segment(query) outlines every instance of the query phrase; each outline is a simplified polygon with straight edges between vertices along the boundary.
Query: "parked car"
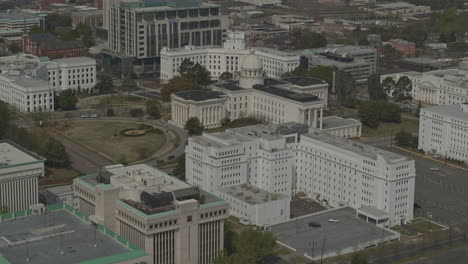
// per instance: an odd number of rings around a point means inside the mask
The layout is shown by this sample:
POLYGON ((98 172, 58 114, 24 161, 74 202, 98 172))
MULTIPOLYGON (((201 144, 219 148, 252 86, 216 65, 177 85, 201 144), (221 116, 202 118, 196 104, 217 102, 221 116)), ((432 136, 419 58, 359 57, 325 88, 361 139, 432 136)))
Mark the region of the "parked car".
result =
POLYGON ((174 159, 176 157, 174 155, 170 155, 170 157, 169 155, 167 159, 170 160, 174 159))
POLYGON ((309 227, 313 227, 317 228, 321 227, 321 224, 320 224, 316 222, 309 222, 309 227))
POLYGON ((94 113, 95 114, 91 114, 90 117, 91 118, 97 118, 98 116, 98 115, 94 113))
POLYGON ((87 118, 91 117, 87 114, 83 114, 82 116, 81 114, 81 118, 87 118))
POLYGON ((331 218, 331 219, 328 220, 328 222, 335 223, 339 223, 340 221, 341 220, 331 218))

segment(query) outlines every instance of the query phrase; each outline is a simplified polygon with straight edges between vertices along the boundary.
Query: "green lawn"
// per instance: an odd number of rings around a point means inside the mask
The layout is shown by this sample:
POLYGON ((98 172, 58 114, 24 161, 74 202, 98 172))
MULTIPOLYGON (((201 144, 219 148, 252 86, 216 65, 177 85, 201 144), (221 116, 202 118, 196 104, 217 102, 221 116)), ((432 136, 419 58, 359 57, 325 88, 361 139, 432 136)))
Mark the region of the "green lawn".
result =
POLYGON ((430 225, 428 220, 417 220, 419 221, 414 221, 410 224, 408 225, 413 227, 421 233, 426 233, 430 230, 435 231, 443 229, 443 226, 437 224, 433 222, 430 223, 430 225))
POLYGON ((412 236, 418 235, 418 233, 414 231, 405 229, 406 228, 400 228, 402 227, 394 226, 396 227, 392 227, 391 229, 401 234, 402 235, 411 237, 412 236))
POLYGON ((362 137, 382 137, 389 136, 394 135, 400 131, 404 130, 411 133, 418 132, 419 126, 419 121, 412 119, 407 119, 403 117, 401 123, 382 123, 375 129, 370 128, 366 126, 363 126, 362 137))
POLYGON ((115 161, 122 161, 123 157, 128 162, 132 162, 144 159, 148 157, 164 145, 166 141, 166 136, 162 133, 147 133, 143 136, 131 137, 120 135, 120 131, 124 129, 135 128, 139 127, 137 123, 132 123, 116 121, 89 121, 83 122, 70 122, 70 127, 64 131, 64 134, 75 139, 91 148, 108 156, 115 161))
POLYGON ((55 180, 72 179, 73 179, 81 175, 82 174, 78 171, 74 169, 70 168, 47 168, 48 177, 51 179, 55 180))

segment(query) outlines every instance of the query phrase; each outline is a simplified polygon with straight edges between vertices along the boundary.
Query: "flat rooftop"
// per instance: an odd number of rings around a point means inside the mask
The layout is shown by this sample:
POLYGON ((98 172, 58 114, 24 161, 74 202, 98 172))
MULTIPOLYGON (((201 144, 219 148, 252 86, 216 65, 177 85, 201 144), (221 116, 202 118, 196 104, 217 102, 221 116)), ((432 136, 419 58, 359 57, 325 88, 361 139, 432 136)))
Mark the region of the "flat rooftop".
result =
POLYGON ((54 62, 59 63, 73 64, 74 63, 85 63, 96 64, 96 60, 92 58, 88 57, 72 57, 70 58, 66 58, 58 59, 54 60, 54 62))
POLYGON ((324 81, 316 78, 310 77, 287 77, 282 79, 294 85, 300 86, 303 87, 307 86, 323 84, 328 84, 324 81))
POLYGON ((128 247, 113 239, 97 229, 97 227, 87 223, 72 214, 66 210, 59 210, 37 215, 31 216, 9 221, 0 222, 0 263, 2 263, 2 257, 13 264, 52 264, 77 263, 114 255, 132 251, 128 247), (29 256, 29 262, 26 260, 29 256))
POLYGON ((303 103, 311 102, 320 101, 320 100, 317 96, 309 94, 303 93, 299 93, 280 88, 269 86, 263 86, 260 85, 253 87, 253 89, 266 93, 274 95, 288 99, 298 102, 303 103))
POLYGON ((404 161, 409 159, 402 155, 397 154, 389 151, 377 148, 366 144, 341 137, 332 135, 328 133, 324 132, 314 132, 302 136, 302 138, 308 137, 319 141, 323 143, 338 147, 338 148, 373 159, 373 160, 377 160, 377 157, 380 156, 385 160, 390 163, 404 161))
POLYGON ((241 184, 227 187, 219 188, 218 191, 242 201, 252 205, 264 203, 272 201, 285 199, 288 198, 287 196, 282 194, 276 193, 271 193, 262 189, 261 189, 249 184, 241 184))
POLYGON ((334 209, 294 219, 287 222, 271 226, 271 232, 279 241, 295 249, 297 253, 302 254, 306 253, 313 258, 320 258, 322 248, 324 241, 324 256, 330 256, 334 254, 344 254, 347 249, 359 246, 364 247, 391 240, 397 239, 400 235, 395 232, 381 228, 372 223, 368 223, 363 220, 356 217, 356 211, 348 206, 344 208, 334 209), (329 222, 329 219, 338 220, 338 222, 329 222), (318 227, 309 226, 310 224, 321 225, 318 227))
MULTIPOLYGON (((468 121, 468 112, 466 111, 462 111, 462 104, 454 104, 452 105, 442 105, 434 106, 423 108, 425 110, 438 114, 446 116, 452 118, 454 118, 465 121, 468 121)), ((468 103, 463 103, 466 104, 468 103)))
POLYGON ((322 122, 323 124, 323 128, 324 130, 329 129, 352 125, 357 125, 361 124, 361 122, 355 119, 345 119, 340 117, 334 116, 327 116, 329 117, 324 117, 322 122))
POLYGON ((225 94, 217 91, 199 90, 191 90, 187 91, 182 91, 174 93, 174 95, 185 100, 189 100, 193 101, 198 102, 209 100, 221 99, 225 97, 225 94))
POLYGON ((46 159, 32 152, 27 150, 13 142, 9 140, 0 140, 0 169, 8 166, 25 164, 35 162, 41 162, 46 159))

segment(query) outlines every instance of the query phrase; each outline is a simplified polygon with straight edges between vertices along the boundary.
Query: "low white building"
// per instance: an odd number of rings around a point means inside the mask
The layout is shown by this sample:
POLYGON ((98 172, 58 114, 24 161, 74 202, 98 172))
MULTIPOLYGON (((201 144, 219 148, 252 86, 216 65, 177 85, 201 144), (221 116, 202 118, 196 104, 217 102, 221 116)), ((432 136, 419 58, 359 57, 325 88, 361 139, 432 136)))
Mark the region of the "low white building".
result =
POLYGON ((463 162, 468 163, 468 102, 457 104, 422 108, 420 112, 419 139, 418 149, 420 149, 427 153, 444 157, 463 162))
POLYGON ((47 205, 63 203, 63 204, 67 204, 73 208, 77 208, 77 201, 74 195, 73 186, 71 185, 63 185, 65 186, 60 186, 48 188, 42 193, 45 197, 47 205))
POLYGON ((394 78, 395 82, 403 76, 407 76, 412 82, 412 97, 415 102, 420 101, 427 104, 442 105, 448 105, 468 102, 468 61, 462 61, 457 69, 450 69, 438 70, 427 72, 404 72, 395 74, 381 75, 381 82, 388 77, 394 78))
POLYGON ((357 138, 361 137, 362 133, 362 123, 358 120, 349 118, 345 119, 341 117, 333 116, 323 117, 323 126, 321 130, 328 133, 338 136, 346 138, 357 138))
POLYGON ((270 193, 266 191, 249 184, 241 184, 222 188, 214 192, 222 199, 229 203, 229 213, 239 218, 242 222, 254 225, 261 226, 277 224, 289 220, 290 212, 290 206, 291 198, 285 195, 277 193, 270 193))
POLYGON ((23 74, 19 71, 14 70, 12 71, 2 72, 0 75, 0 100, 5 102, 18 111, 26 113, 44 111, 54 111, 54 90, 47 81, 33 78, 23 74))
MULTIPOLYGON (((174 77, 179 75, 179 68, 182 62, 187 59, 194 63, 198 63, 205 67, 210 72, 213 79, 218 79, 220 75, 226 72, 235 73, 240 72, 240 67, 246 57, 250 54, 250 50, 246 48, 245 39, 245 34, 242 32, 230 32, 229 37, 224 43, 222 47, 217 46, 213 47, 185 46, 184 48, 170 49, 166 47, 161 50, 161 61, 160 78, 162 82, 166 82, 174 77)), ((292 71, 299 66, 300 56, 287 52, 266 48, 255 48, 255 53, 262 62, 265 75, 272 78, 280 78, 286 73, 292 71)))
POLYGON ((240 217, 245 218, 260 226, 267 225, 279 211, 269 208, 268 202, 255 204, 255 210, 245 204, 244 192, 235 195, 230 189, 237 190, 239 185, 246 184, 252 185, 266 192, 280 194, 290 197, 299 193, 315 199, 323 205, 334 207, 349 206, 356 209, 361 209, 363 215, 383 226, 400 225, 413 218, 415 171, 414 161, 403 156, 324 132, 308 131, 307 125, 290 123, 275 125, 260 125, 229 129, 225 132, 219 133, 203 134, 203 136, 190 138, 186 150, 186 176, 188 182, 202 189, 215 192, 229 201, 232 209, 244 205, 244 209, 237 209, 236 214, 240 217), (262 210, 267 217, 260 221, 256 214, 262 210), (388 217, 382 218, 382 211, 388 217), (375 216, 371 212, 380 212, 375 216), (272 213, 266 212, 272 209, 272 213))
POLYGON ((8 212, 27 210, 33 205, 38 204, 38 177, 44 176, 44 165, 45 159, 37 154, 33 153, 8 140, 0 140, 0 206, 5 206, 8 212))
POLYGON ((200 120, 201 124, 207 128, 219 127, 224 118, 232 120, 244 117, 251 116, 273 123, 296 122, 303 123, 315 128, 322 128, 323 109, 327 106, 328 90, 328 83, 314 78, 298 77, 292 77, 281 79, 263 78, 263 62, 252 51, 250 55, 245 57, 241 66, 240 77, 238 81, 227 81, 218 83, 212 86, 212 92, 200 91, 184 91, 171 94, 172 102, 172 117, 170 122, 182 128, 190 117, 196 117, 200 120))

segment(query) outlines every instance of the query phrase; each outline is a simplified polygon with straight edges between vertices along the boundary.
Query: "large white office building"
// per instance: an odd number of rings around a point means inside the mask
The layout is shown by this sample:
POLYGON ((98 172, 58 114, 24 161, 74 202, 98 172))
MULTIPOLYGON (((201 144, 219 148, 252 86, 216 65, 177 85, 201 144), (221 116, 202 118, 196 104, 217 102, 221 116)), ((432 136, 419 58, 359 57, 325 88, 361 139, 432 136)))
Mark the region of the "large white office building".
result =
POLYGON ((54 90, 48 82, 43 80, 24 75, 19 71, 14 70, 12 71, 3 71, 0 75, 0 100, 5 102, 18 111, 26 113, 32 112, 49 111, 54 111, 54 90))
POLYGON ((448 105, 468 102, 468 61, 462 61, 459 65, 457 69, 448 69, 425 72, 405 72, 380 76, 382 81, 387 77, 391 77, 396 81, 403 76, 407 76, 412 82, 412 96, 414 101, 420 101, 427 104, 442 105, 448 105))
POLYGON ((105 167, 99 174, 80 177, 74 180, 73 185, 79 211, 88 216, 91 222, 102 225, 131 242, 148 253, 144 263, 153 264, 210 264, 215 257, 219 255, 224 247, 224 220, 229 216, 228 205, 225 201, 205 191, 201 191, 186 183, 152 167, 143 164, 130 166, 124 166, 119 164, 105 167))
POLYGON ((81 90, 88 90, 93 89, 96 84, 96 60, 88 57, 75 57, 71 58, 58 59, 48 62, 40 63, 38 69, 36 69, 37 77, 49 81, 53 89, 57 92, 63 91, 68 89, 81 90), (47 73, 47 76, 43 75, 47 73))
MULTIPOLYGON (((175 76, 179 76, 179 69, 182 62, 187 59, 194 63, 197 63, 203 66, 210 72, 213 79, 218 79, 220 75, 226 72, 237 74, 241 69, 240 67, 244 60, 250 53, 249 48, 246 48, 244 32, 230 32, 227 39, 222 46, 212 47, 206 47, 186 46, 182 48, 171 49, 166 47, 161 50, 161 64, 160 77, 161 81, 166 82, 175 76)), ((292 53, 266 48, 254 48, 257 56, 262 62, 264 74, 268 77, 275 78, 280 78, 286 73, 292 71, 299 66, 300 60, 300 56, 292 53)))
POLYGON ((468 102, 460 104, 444 105, 422 108, 420 112, 419 137, 419 141, 418 148, 429 154, 440 156, 463 162, 468 164, 468 102))
POLYGON ((60 59, 49 61, 41 61, 38 57, 25 54, 18 54, 18 55, 3 57, 0 60, 0 100, 4 101, 20 112, 54 111, 54 94, 68 89, 81 90, 92 90, 96 84, 96 60, 88 57, 79 57, 60 59))
POLYGON ((0 140, 0 206, 5 206, 8 211, 11 212, 26 210, 30 209, 30 206, 38 204, 38 177, 44 176, 44 163, 45 159, 40 156, 25 149, 8 140, 0 140))
POLYGON ((283 195, 289 197, 300 194, 313 198, 325 206, 334 207, 349 206, 359 210, 359 214, 379 225, 386 226, 400 225, 413 218, 413 213, 415 178, 415 168, 414 161, 403 156, 324 132, 308 131, 306 124, 260 125, 231 129, 221 133, 202 134, 203 136, 190 138, 186 150, 186 176, 188 182, 202 189, 214 192, 230 202, 231 214, 247 219, 254 224, 262 226, 283 221, 289 217, 281 214, 290 211, 286 199, 277 198, 275 208, 270 208, 268 197, 275 197, 272 195, 262 195, 268 199, 263 200, 249 193, 258 188, 262 192, 283 195), (256 206, 265 209, 259 210, 245 205, 246 201, 257 201, 256 206))
POLYGON ((241 72, 238 81, 227 81, 218 83, 212 86, 212 91, 184 91, 171 94, 172 102, 171 122, 175 125, 183 127, 189 118, 197 117, 205 128, 212 128, 221 126, 223 119, 228 118, 232 120, 249 116, 253 116, 268 122, 274 123, 295 122, 304 123, 316 128, 322 127, 323 109, 327 106, 328 86, 326 82, 314 78, 298 77, 292 77, 281 79, 264 78, 263 73, 263 63, 252 50, 243 60, 240 68, 241 72))

